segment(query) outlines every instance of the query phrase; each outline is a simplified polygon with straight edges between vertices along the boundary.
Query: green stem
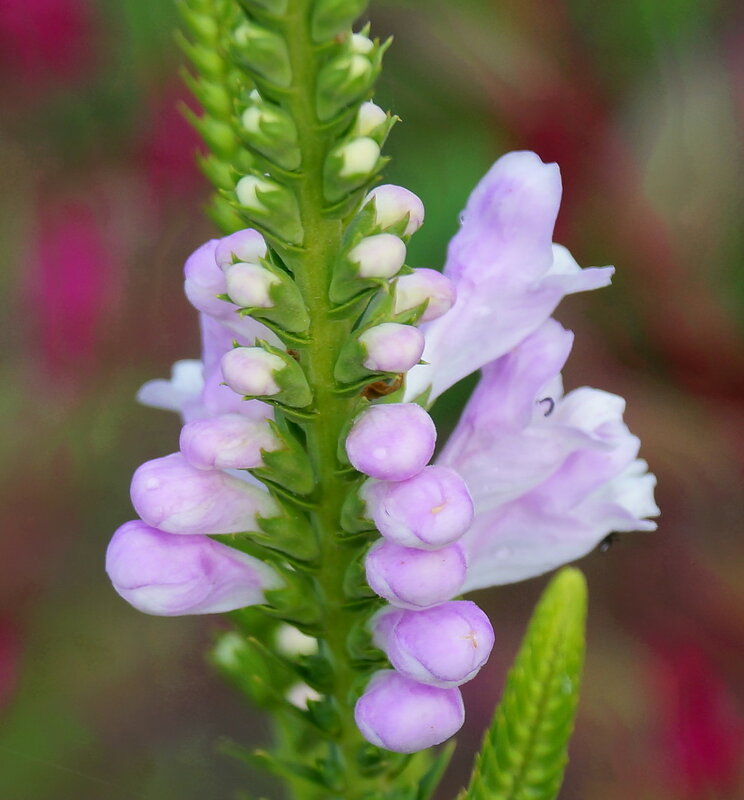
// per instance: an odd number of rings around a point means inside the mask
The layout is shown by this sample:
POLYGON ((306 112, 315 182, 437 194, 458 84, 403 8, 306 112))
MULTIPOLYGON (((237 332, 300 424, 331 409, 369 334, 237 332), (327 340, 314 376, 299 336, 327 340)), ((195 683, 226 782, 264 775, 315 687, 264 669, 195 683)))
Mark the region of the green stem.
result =
POLYGON ((341 346, 350 337, 353 319, 332 319, 328 291, 334 265, 339 255, 344 226, 342 220, 323 216, 323 167, 333 139, 320 125, 315 112, 315 87, 318 63, 316 49, 309 38, 309 0, 295 0, 286 19, 285 34, 294 78, 290 93, 284 103, 292 115, 299 131, 303 176, 296 188, 304 234, 303 253, 293 258, 295 279, 304 297, 311 320, 310 344, 300 349, 300 360, 315 394, 316 418, 305 426, 308 450, 318 479, 317 510, 309 514, 321 548, 321 565, 316 579, 325 615, 325 639, 322 646, 335 668, 335 698, 342 722, 336 748, 344 776, 344 786, 339 795, 350 800, 364 795, 370 788, 369 779, 359 774, 356 755, 363 741, 353 719, 352 690, 354 674, 346 644, 357 614, 347 609, 343 586, 344 578, 355 550, 339 542, 341 508, 349 489, 348 480, 340 476, 337 449, 344 426, 352 413, 356 398, 335 393, 334 368, 341 346))

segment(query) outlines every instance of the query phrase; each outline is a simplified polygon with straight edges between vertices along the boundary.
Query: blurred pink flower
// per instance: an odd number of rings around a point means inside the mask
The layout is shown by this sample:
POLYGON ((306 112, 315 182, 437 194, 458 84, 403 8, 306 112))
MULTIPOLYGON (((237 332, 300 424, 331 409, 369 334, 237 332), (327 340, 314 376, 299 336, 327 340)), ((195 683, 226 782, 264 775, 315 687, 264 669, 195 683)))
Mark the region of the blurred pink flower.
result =
POLYGON ((659 647, 656 672, 658 705, 660 712, 662 741, 666 752, 671 780, 676 784, 674 796, 691 800, 703 800, 712 796, 731 797, 740 775, 741 759, 744 743, 744 722, 737 714, 734 701, 721 677, 699 648, 691 643, 676 647, 659 647))
POLYGON ((108 246, 101 216, 94 211, 92 204, 75 201, 65 201, 41 210, 35 250, 23 271, 27 306, 31 309, 31 335, 35 340, 44 367, 55 377, 74 375, 78 377, 93 360, 104 321, 111 312, 110 301, 114 295, 117 259, 108 246))
POLYGON ((159 89, 149 101, 149 114, 145 115, 143 125, 143 135, 136 155, 137 165, 142 171, 156 202, 162 202, 175 197, 179 202, 192 208, 194 199, 200 188, 204 189, 206 185, 195 163, 195 154, 200 147, 199 136, 184 116, 181 109, 183 103, 194 104, 184 87, 176 85, 159 89))
POLYGON ((80 80, 89 73, 92 50, 91 45, 96 41, 92 33, 93 23, 90 4, 84 0, 3 0, 0 4, 0 74, 7 72, 14 82, 33 85, 37 88, 41 85, 51 85, 80 80))

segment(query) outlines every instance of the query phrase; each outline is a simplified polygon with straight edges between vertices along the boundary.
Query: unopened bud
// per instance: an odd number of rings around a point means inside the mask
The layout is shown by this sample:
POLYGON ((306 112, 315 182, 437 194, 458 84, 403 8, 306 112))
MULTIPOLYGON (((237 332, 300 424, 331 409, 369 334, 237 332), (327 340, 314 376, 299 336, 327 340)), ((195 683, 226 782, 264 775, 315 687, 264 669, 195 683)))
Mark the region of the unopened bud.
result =
POLYGON ((283 369, 285 365, 282 359, 260 347, 236 347, 226 353, 223 357, 221 363, 222 374, 228 386, 240 395, 258 397, 276 395, 282 390, 276 381, 276 374, 283 369))
POLYGON ((270 288, 280 282, 269 270, 259 264, 243 263, 238 263, 229 267, 226 273, 226 291, 233 303, 244 308, 271 308, 274 304, 269 294, 270 288))
POLYGON ((448 312, 455 302, 456 292, 454 284, 448 277, 433 269, 421 268, 399 278, 395 284, 395 305, 394 310, 396 314, 415 308, 427 302, 427 305, 419 321, 427 322, 438 318, 448 312))
POLYGON ((272 430, 270 423, 264 420, 257 421, 251 420, 240 414, 225 414, 205 419, 195 420, 183 426, 180 436, 180 450, 186 460, 193 466, 199 469, 249 469, 263 466, 263 451, 270 452, 279 448, 282 444, 272 430))
POLYGON ((299 364, 287 352, 265 344, 259 347, 235 347, 222 357, 221 368, 226 384, 237 393, 249 397, 269 398, 273 401, 295 408, 306 407, 312 400, 312 394, 303 371, 299 364))
POLYGON ((392 234, 382 233, 363 238, 348 254, 348 260, 357 265, 359 276, 363 278, 390 278, 397 274, 405 262, 406 252, 405 243, 398 237, 392 234))
POLYGON ((254 174, 249 174, 240 179, 235 188, 236 198, 249 218, 261 223, 273 233, 291 243, 298 243, 302 241, 303 231, 300 219, 296 196, 288 189, 267 177, 254 174))
POLYGON ((285 41, 281 36, 253 22, 248 21, 240 25, 234 32, 234 57, 247 69, 281 87, 288 87, 291 83, 292 75, 289 57, 285 41))
POLYGON ((348 179, 367 177, 373 172, 380 155, 380 147, 373 139, 366 137, 359 137, 350 141, 341 147, 337 153, 341 160, 342 165, 339 171, 339 176, 348 179))
POLYGON ((436 429, 430 416, 418 405, 410 403, 372 405, 356 418, 345 443, 347 455, 353 467, 363 474, 383 480, 401 481, 409 478, 421 471, 433 455, 436 439, 436 429))
POLYGON ((358 52, 348 51, 341 54, 324 65, 319 72, 317 84, 317 113, 320 120, 324 122, 330 119, 366 94, 373 80, 375 69, 369 57, 358 52))
POLYGON ((460 545, 455 544, 435 550, 423 550, 403 547, 383 540, 376 543, 367 554, 365 561, 367 582, 376 593, 395 606, 410 609, 424 609, 447 601, 461 592, 467 573, 466 558, 460 545))
POLYGON ((226 236, 219 241, 214 254, 215 260, 219 267, 224 270, 234 262, 245 262, 254 263, 266 256, 267 248, 264 238, 258 231, 248 228, 226 236))
POLYGON ((383 670, 374 675, 355 707, 355 720, 365 739, 374 745, 396 752, 413 753, 441 743, 456 733, 464 723, 464 704, 458 688, 445 689, 419 683, 403 676, 392 670, 383 670))
POLYGON ((366 357, 363 362, 364 367, 372 371, 397 373, 406 372, 419 362, 424 349, 425 341, 423 333, 413 326, 396 323, 383 323, 367 330, 359 337, 359 341, 363 346, 366 352, 366 357))
POLYGON ((354 20, 361 14, 366 5, 366 0, 314 0, 311 22, 312 37, 314 42, 324 42, 331 39, 349 28, 354 20))
POLYGON ((254 148, 267 157, 286 169, 296 169, 301 161, 297 138, 297 129, 290 115, 280 107, 266 101, 259 97, 258 99, 251 98, 252 103, 243 113, 241 118, 247 142, 254 148))
POLYGON ((236 194, 238 199, 241 204, 251 211, 262 213, 269 213, 269 208, 264 204, 263 199, 258 195, 276 192, 279 187, 273 181, 253 175, 247 175, 240 179, 236 185, 236 194))
POLYGON ((370 101, 366 101, 360 105, 354 128, 354 133, 359 136, 369 136, 375 132, 388 121, 387 113, 381 107, 370 101))
POLYGON ((394 482, 368 482, 362 489, 361 494, 366 502, 368 511, 380 533, 390 541, 406 547, 431 549, 442 547, 456 541, 465 534, 471 525, 474 513, 473 503, 464 480, 453 469, 431 464, 406 481, 394 482))
POLYGON ((387 653, 392 664, 399 673, 415 681, 444 688, 456 687, 472 679, 487 661, 494 643, 493 630, 487 616, 475 603, 468 601, 450 601, 428 609, 416 611, 382 612, 391 614, 390 620, 383 619, 376 632, 376 644, 387 653))
POLYGON ((375 203, 375 216, 376 224, 384 229, 389 228, 407 221, 402 234, 407 236, 411 235, 421 227, 425 214, 423 203, 414 193, 400 186, 386 184, 375 188, 365 197, 364 205, 374 199, 375 203))
POLYGON ((372 51, 374 47, 373 41, 368 37, 360 33, 353 33, 350 38, 350 48, 353 52, 366 55, 372 51))

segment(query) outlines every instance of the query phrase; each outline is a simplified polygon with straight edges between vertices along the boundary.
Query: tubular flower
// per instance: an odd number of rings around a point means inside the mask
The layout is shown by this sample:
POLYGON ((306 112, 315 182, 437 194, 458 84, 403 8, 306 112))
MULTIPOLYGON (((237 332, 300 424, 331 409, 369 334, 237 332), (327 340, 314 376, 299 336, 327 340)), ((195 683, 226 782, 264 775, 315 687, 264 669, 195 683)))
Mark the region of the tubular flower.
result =
MULTIPOLYGON (((452 292, 427 276, 407 275, 397 279, 401 292, 395 308, 401 311, 426 303, 436 311, 419 317, 425 340, 422 362, 407 373, 404 405, 374 405, 366 413, 392 418, 414 402, 431 401, 466 375, 482 369, 481 379, 435 466, 423 466, 420 459, 404 472, 382 470, 373 462, 393 436, 399 447, 382 456, 385 464, 404 453, 426 451, 431 436, 408 422, 378 432, 361 417, 350 432, 346 449, 355 468, 373 478, 361 490, 367 514, 387 541, 374 545, 365 558, 368 584, 391 604, 372 620, 375 642, 387 653, 393 667, 409 681, 449 688, 472 678, 490 653, 494 633, 477 605, 450 600, 459 593, 533 577, 586 554, 612 531, 653 530, 656 524, 645 518, 659 513, 652 497, 655 479, 637 457, 640 444, 623 423, 624 400, 612 394, 584 387, 564 395, 560 373, 570 352, 574 337, 550 317, 563 295, 607 285, 613 268, 581 270, 566 249, 551 243, 562 188, 557 165, 543 163, 534 153, 511 153, 497 161, 469 198, 459 231, 451 241, 442 280, 448 277, 452 292)), ((409 735, 417 723, 391 715, 384 728, 377 720, 385 699, 404 691, 382 672, 359 702, 357 718, 370 741, 392 749, 402 748, 388 731, 409 735)))

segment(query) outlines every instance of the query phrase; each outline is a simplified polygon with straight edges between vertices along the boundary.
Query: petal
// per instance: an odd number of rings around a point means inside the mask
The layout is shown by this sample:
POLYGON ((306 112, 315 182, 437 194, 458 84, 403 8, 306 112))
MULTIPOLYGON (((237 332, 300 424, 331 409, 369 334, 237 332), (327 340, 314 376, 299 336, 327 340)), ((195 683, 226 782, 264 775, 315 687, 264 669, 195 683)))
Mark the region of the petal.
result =
POLYGON ((204 536, 180 536, 162 532, 138 520, 127 523, 119 528, 110 542, 106 557, 106 570, 117 592, 133 606, 144 613, 167 616, 224 612, 264 602, 264 589, 279 587, 281 581, 271 568, 254 558, 204 536))
POLYGON ((552 245, 551 240, 561 194, 560 175, 556 164, 544 164, 534 153, 510 153, 498 160, 472 194, 465 211, 461 228, 450 243, 445 273, 455 284, 457 299, 452 309, 440 318, 422 326, 426 336, 426 346, 422 358, 426 363, 413 368, 406 378, 406 399, 414 399, 431 387, 429 398, 433 399, 465 376, 505 354, 539 327, 548 318, 565 294, 606 286, 612 276, 612 268, 581 270, 565 248, 552 245))

